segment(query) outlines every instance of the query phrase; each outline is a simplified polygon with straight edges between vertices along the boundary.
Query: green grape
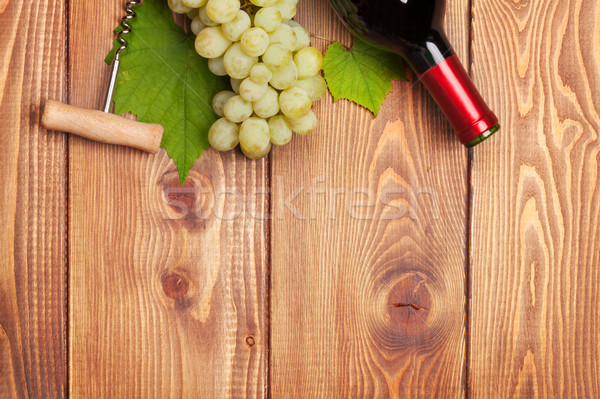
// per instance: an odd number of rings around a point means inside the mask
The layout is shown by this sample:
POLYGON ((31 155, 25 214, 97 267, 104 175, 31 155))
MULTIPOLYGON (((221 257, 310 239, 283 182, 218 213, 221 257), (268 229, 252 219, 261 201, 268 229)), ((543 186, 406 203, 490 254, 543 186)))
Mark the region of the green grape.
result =
MULTIPOLYGON (((295 34, 296 38, 296 47, 292 51, 297 52, 311 45, 311 40, 309 32, 301 26, 295 26, 291 28, 295 34)), ((287 21, 290 22, 292 21, 287 21)))
POLYGON ((182 0, 182 3, 186 6, 193 9, 197 9, 206 5, 207 1, 208 0, 182 0))
MULTIPOLYGON (((197 16, 199 11, 198 8, 192 8, 192 10, 186 13, 186 16, 191 20, 192 20, 197 16)), ((186 5, 185 3, 184 1, 184 5, 186 5)))
POLYGON ((243 80, 239 79, 230 78, 230 82, 232 89, 235 93, 239 94, 239 89, 242 81, 243 80))
POLYGON ((227 76, 227 71, 225 70, 224 63, 224 57, 222 56, 220 57, 208 59, 208 67, 211 72, 215 75, 220 76, 227 76))
POLYGON ((221 24, 226 23, 233 20, 236 16, 241 6, 240 1, 238 0, 208 0, 206 7, 206 11, 208 16, 211 20, 221 24))
POLYGON ((223 24, 222 27, 223 35, 229 40, 233 42, 239 41, 244 33, 251 27, 251 20, 249 16, 246 12, 242 10, 238 10, 236 16, 233 20, 223 24))
POLYGON ((250 78, 255 82, 259 84, 268 83, 271 79, 273 75, 271 71, 262 63, 256 63, 252 68, 250 72, 250 78))
POLYGON ((214 111, 218 116, 223 117, 224 115, 224 109, 225 105, 228 100, 236 95, 236 93, 231 91, 223 91, 218 93, 213 97, 212 106, 214 111))
POLYGON ((236 124, 231 122, 224 118, 221 118, 214 123, 209 130, 208 135, 208 139, 210 144, 215 150, 223 152, 233 150, 239 143, 239 133, 240 127, 236 124))
POLYGON ((311 109, 306 115, 300 118, 293 119, 291 118, 286 118, 286 121, 292 130, 294 132, 300 135, 306 135, 310 133, 316 129, 318 122, 316 116, 311 109))
POLYGON ((284 22, 287 25, 293 28, 296 27, 302 27, 302 25, 298 22, 294 20, 288 20, 284 22))
POLYGON ((216 58, 222 56, 232 43, 224 37, 221 31, 220 27, 214 26, 216 27, 208 27, 202 30, 197 36, 195 42, 195 49, 203 58, 216 58))
POLYGON ((297 79, 298 75, 298 71, 296 66, 294 62, 290 61, 287 66, 284 67, 277 71, 272 72, 272 77, 270 81, 271 86, 278 90, 284 90, 289 88, 294 85, 297 79))
POLYGON ((276 8, 280 11, 283 21, 291 20, 295 16, 296 10, 297 0, 280 0, 279 2, 272 6, 276 8))
POLYGON ((297 80, 294 86, 305 90, 308 94, 312 102, 315 102, 319 100, 326 94, 327 90, 327 85, 324 79, 321 75, 316 75, 306 78, 297 80))
POLYGON ((297 39, 296 34, 292 28, 286 24, 282 24, 278 29, 273 32, 269 34, 270 44, 279 44, 281 45, 290 51, 292 51, 296 48, 297 44, 297 39))
POLYGON ((265 94, 259 100, 252 103, 253 110, 255 114, 259 117, 264 118, 268 118, 277 114, 280 110, 279 105, 279 95, 276 90, 269 86, 268 86, 265 94))
POLYGON ((251 3, 259 7, 268 7, 273 5, 277 3, 280 0, 250 0, 251 3))
POLYGON ((240 86, 240 94, 243 99, 250 102, 257 101, 263 97, 266 93, 268 89, 268 83, 260 84, 256 83, 249 78, 244 79, 240 86))
POLYGON ((198 14, 192 21, 190 27, 192 31, 195 35, 198 35, 200 31, 207 27, 206 26, 201 20, 198 14))
POLYGON ((281 24, 282 20, 281 13, 277 8, 273 7, 266 7, 261 9, 255 14, 254 21, 254 25, 261 28, 267 32, 272 32, 276 30, 281 24))
POLYGON ((286 145, 291 141, 292 137, 292 131, 288 124, 283 116, 279 115, 270 118, 268 122, 269 129, 270 131, 271 143, 280 146, 286 145))
POLYGON ((244 121, 249 118, 252 114, 253 110, 252 103, 246 101, 239 95, 235 95, 228 100, 225 104, 223 113, 226 118, 230 121, 236 123, 240 123, 244 121))
POLYGON ((203 7, 199 9, 198 15, 200 19, 204 25, 210 27, 217 26, 220 24, 216 22, 212 20, 211 20, 207 14, 206 7, 203 7))
POLYGON ((258 62, 258 57, 249 55, 244 52, 240 43, 235 43, 226 51, 224 58, 224 66, 229 76, 238 79, 243 79, 249 76, 251 68, 258 62))
POLYGON ((252 156, 263 154, 266 149, 270 146, 270 133, 268 124, 263 118, 252 117, 245 120, 240 126, 239 137, 241 147, 245 154, 252 156))
POLYGON ((168 0, 168 5, 172 12, 179 14, 185 14, 191 11, 192 10, 191 8, 186 6, 182 1, 183 0, 168 0))
POLYGON ((269 36, 262 28, 255 27, 246 31, 242 36, 240 44, 242 49, 246 54, 254 57, 258 57, 264 54, 267 49, 269 45, 269 36))
POLYGON ((311 110, 312 103, 308 94, 305 90, 297 87, 293 87, 280 93, 279 102, 282 113, 289 118, 292 118, 296 119, 304 116, 311 110))
POLYGON ((298 68, 298 78, 304 78, 317 75, 321 71, 323 63, 323 56, 321 52, 317 49, 313 47, 308 47, 303 49, 296 53, 294 57, 294 61, 298 68))
POLYGON ((261 152, 254 154, 247 152, 242 146, 241 148, 244 155, 249 159, 254 160, 258 160, 266 157, 270 152, 272 147, 271 143, 269 143, 267 147, 261 152))
POLYGON ((292 53, 287 48, 280 44, 274 44, 269 46, 262 58, 263 63, 272 71, 276 71, 288 65, 292 58, 292 53))

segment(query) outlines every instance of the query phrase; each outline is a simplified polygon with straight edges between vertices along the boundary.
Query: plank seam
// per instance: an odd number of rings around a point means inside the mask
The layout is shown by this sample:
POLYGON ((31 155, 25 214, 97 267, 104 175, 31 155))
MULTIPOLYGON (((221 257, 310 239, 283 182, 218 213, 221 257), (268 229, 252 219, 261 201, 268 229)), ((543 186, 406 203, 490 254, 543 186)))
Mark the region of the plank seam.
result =
MULTIPOLYGON (((472 179, 473 175, 473 149, 467 149, 467 174, 466 217, 465 240, 465 299, 464 303, 465 309, 465 355, 464 378, 464 398, 470 398, 470 367, 471 355, 470 351, 471 335, 471 316, 470 312, 471 308, 470 304, 471 300, 471 263, 470 259, 471 253, 471 246, 473 197, 472 179)), ((468 45, 467 43, 468 51, 467 70, 470 77, 472 78, 473 46, 473 22, 474 14, 473 7, 474 0, 468 0, 468 45)))
MULTIPOLYGON (((70 141, 68 135, 64 134, 65 152, 65 200, 66 204, 65 209, 65 224, 64 229, 65 237, 64 241, 65 251, 64 274, 64 313, 65 321, 63 342, 65 346, 65 361, 64 388, 63 397, 70 398, 70 303, 70 292, 69 288, 70 276, 70 218, 71 214, 70 193, 70 141)), ((65 58, 64 62, 65 68, 65 82, 64 97, 67 104, 70 104, 71 98, 71 78, 70 69, 71 65, 70 52, 70 0, 66 0, 64 13, 65 27, 65 58)))
POLYGON ((272 303, 271 299, 272 283, 271 279, 273 250, 272 252, 272 229, 274 214, 273 199, 273 182, 272 169, 273 155, 271 152, 268 157, 266 174, 269 193, 267 200, 267 205, 269 216, 266 225, 266 234, 265 234, 267 254, 265 276, 265 313, 266 343, 265 347, 266 355, 266 362, 265 379, 266 386, 264 390, 264 395, 269 399, 271 398, 271 366, 272 362, 271 353, 271 340, 272 336, 271 325, 272 303))

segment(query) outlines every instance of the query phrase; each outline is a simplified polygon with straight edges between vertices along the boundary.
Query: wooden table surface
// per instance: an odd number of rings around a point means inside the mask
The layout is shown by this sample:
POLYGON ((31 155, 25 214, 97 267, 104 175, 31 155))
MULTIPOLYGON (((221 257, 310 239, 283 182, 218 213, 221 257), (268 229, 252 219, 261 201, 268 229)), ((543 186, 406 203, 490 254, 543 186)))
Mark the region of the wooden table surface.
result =
MULTIPOLYGON (((205 152, 194 168, 185 187, 179 187, 176 169, 165 153, 149 155, 43 130, 40 126, 40 105, 49 97, 87 108, 100 108, 109 72, 102 59, 111 47, 112 32, 123 12, 124 1, 12 0, 0 20, 0 227, 0 397, 72 398, 377 397, 475 397, 479 398, 600 397, 600 191, 598 181, 600 154, 600 3, 596 0, 448 0, 446 24, 451 41, 504 127, 498 136, 470 151, 462 147, 430 97, 416 81, 396 82, 377 119, 356 105, 326 98, 315 109, 321 123, 317 132, 274 151, 267 160, 252 163, 238 153, 205 152)), ((351 39, 324 0, 300 0, 298 19, 314 34, 351 44, 351 39)), ((328 43, 315 38, 315 44, 324 50, 328 43)))

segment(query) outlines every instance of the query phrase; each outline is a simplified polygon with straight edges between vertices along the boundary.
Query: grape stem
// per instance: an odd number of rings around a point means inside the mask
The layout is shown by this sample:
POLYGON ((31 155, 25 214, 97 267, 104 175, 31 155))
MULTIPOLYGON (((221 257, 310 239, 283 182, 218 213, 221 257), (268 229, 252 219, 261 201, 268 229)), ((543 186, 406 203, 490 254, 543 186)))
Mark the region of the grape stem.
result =
POLYGON ((312 35, 313 37, 332 43, 336 42, 336 41, 325 37, 313 34, 312 35))
POLYGON ((249 8, 250 8, 254 5, 249 1, 247 0, 245 1, 244 1, 240 8, 241 9, 245 11, 249 8))

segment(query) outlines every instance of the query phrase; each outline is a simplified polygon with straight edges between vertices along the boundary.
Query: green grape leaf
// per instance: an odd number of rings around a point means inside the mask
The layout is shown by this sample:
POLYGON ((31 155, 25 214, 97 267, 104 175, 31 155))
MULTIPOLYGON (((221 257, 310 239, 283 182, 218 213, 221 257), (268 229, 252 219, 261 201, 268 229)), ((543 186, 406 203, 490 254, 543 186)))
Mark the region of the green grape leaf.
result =
POLYGON ((370 110, 376 117, 385 98, 392 89, 392 80, 406 79, 404 64, 401 58, 397 55, 374 47, 356 38, 352 49, 347 50, 338 42, 331 44, 325 54, 323 66, 324 77, 335 102, 343 98, 354 102, 370 110))
MULTIPOLYGON (((137 115, 138 121, 161 124, 165 130, 161 145, 173 160, 178 168, 181 184, 185 181, 190 170, 203 151, 209 148, 208 137, 208 130, 217 118, 212 108, 212 97, 220 91, 228 89, 228 80, 215 76, 208 70, 207 61, 196 53, 194 46, 195 36, 187 33, 175 23, 172 13, 165 0, 145 0, 142 5, 134 7, 137 17, 129 22, 133 32, 124 36, 130 46, 120 54, 121 65, 114 95, 115 114, 130 112, 137 115)), ((105 59, 107 63, 112 62, 116 49, 120 45, 115 41, 114 47, 105 59)), ((114 33, 123 29, 120 25, 114 33)))

